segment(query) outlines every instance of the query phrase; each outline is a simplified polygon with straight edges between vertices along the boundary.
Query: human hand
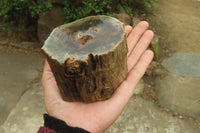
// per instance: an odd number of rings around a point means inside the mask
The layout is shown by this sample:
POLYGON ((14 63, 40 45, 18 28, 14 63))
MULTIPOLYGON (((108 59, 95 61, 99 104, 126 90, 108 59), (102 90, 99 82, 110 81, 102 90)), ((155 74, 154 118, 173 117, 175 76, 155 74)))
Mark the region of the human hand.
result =
POLYGON ((128 55, 128 71, 126 80, 118 87, 111 98, 107 100, 93 103, 71 102, 63 101, 58 88, 55 78, 47 61, 45 63, 43 75, 42 80, 44 91, 44 97, 46 110, 48 114, 56 118, 60 119, 64 121, 69 125, 75 127, 79 127, 94 133, 98 132, 102 132, 110 126, 120 115, 133 94, 137 84, 144 74, 153 57, 153 52, 149 50, 146 50, 149 44, 153 37, 153 31, 147 30, 148 26, 147 22, 143 21, 138 24, 133 30, 131 26, 126 26, 125 30, 128 36, 127 38, 128 52, 127 57, 128 55))

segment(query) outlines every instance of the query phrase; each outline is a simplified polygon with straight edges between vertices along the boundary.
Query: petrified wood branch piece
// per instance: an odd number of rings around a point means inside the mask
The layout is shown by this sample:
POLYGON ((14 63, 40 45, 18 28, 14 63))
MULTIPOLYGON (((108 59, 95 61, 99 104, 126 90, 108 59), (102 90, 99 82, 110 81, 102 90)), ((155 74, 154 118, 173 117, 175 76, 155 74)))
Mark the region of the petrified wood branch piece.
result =
POLYGON ((64 100, 71 101, 76 101, 93 102, 110 98, 115 90, 126 77, 127 71, 127 55, 126 34, 124 30, 124 26, 121 22, 114 18, 105 16, 93 16, 78 20, 74 22, 60 26, 54 29, 46 41, 42 49, 46 56, 51 68, 53 72, 62 96, 64 100))

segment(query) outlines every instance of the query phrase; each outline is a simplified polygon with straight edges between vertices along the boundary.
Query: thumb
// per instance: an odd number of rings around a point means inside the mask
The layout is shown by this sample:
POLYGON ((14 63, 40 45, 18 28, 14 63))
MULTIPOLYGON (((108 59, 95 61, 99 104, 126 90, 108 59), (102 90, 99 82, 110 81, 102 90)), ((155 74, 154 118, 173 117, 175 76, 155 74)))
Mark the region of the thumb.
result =
POLYGON ((45 62, 44 69, 42 77, 42 83, 44 91, 44 96, 45 102, 47 101, 58 100, 62 100, 59 90, 59 89, 56 82, 55 78, 47 60, 45 62))

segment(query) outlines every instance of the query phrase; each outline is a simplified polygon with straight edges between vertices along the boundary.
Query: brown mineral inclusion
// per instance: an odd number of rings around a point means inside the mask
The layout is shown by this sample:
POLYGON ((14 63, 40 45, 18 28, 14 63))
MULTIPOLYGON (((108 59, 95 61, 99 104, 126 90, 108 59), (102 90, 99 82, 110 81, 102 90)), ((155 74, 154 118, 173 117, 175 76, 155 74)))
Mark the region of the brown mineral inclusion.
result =
POLYGON ((67 101, 74 101, 93 102, 103 100, 110 98, 118 86, 125 80, 127 72, 127 53, 126 34, 124 30, 124 24, 118 20, 112 17, 104 16, 100 15, 98 16, 92 16, 84 18, 68 24, 62 25, 54 29, 50 35, 45 42, 44 46, 42 47, 42 51, 44 52, 52 70, 54 75, 61 94, 63 99, 67 101))

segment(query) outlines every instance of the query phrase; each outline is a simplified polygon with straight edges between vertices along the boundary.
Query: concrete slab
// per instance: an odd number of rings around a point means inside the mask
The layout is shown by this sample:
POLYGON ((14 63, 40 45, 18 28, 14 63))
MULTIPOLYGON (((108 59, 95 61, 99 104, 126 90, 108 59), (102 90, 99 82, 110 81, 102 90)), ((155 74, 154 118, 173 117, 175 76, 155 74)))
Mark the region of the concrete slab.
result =
POLYGON ((200 118, 200 84, 199 86, 200 79, 200 55, 195 54, 191 53, 176 53, 171 57, 162 61, 162 65, 168 70, 165 77, 163 78, 157 77, 155 80, 155 85, 156 95, 160 104, 172 110, 172 111, 180 113, 185 115, 192 116, 198 118, 200 118))
POLYGON ((0 55, 0 85, 1 83, 0 90, 0 125, 5 121, 8 115, 12 109, 16 104, 22 95, 29 87, 29 85, 30 81, 37 77, 39 72, 38 70, 42 68, 43 66, 44 59, 40 56, 33 55, 21 53, 5 53, 1 52, 0 55))
MULTIPOLYGON (((122 114, 114 124, 110 128, 105 131, 105 133, 133 133, 131 132, 140 133, 179 133, 200 133, 200 128, 194 121, 187 119, 180 119, 160 110, 157 106, 152 103, 145 100, 138 96, 132 98, 125 109, 122 114)), ((0 131, 3 131, 5 133, 36 133, 39 127, 43 125, 43 119, 42 115, 45 111, 43 99, 43 93, 41 85, 42 84, 38 83, 33 85, 31 89, 26 92, 22 97, 16 106, 12 111, 5 122, 0 128, 0 131)))
POLYGON ((175 54, 171 57, 162 61, 162 65, 169 71, 172 73, 176 74, 177 75, 188 77, 200 77, 200 55, 199 55, 192 53, 177 53, 175 54))
POLYGON ((145 100, 139 97, 135 97, 137 98, 132 98, 125 109, 122 114, 118 119, 110 128, 105 131, 105 133, 199 133, 200 131, 200 126, 194 123, 194 121, 187 119, 180 119, 169 114, 165 112, 163 112, 156 106, 153 103, 145 101, 145 100))
POLYGON ((14 109, 12 110, 7 119, 4 123, 0 128, 0 132, 3 131, 5 131, 2 133, 36 133, 41 125, 42 127, 43 125, 43 113, 45 113, 45 109, 43 99, 43 91, 40 83, 38 83, 32 85, 31 89, 30 89, 24 93, 24 94, 19 101, 14 109))
POLYGON ((200 87, 199 82, 200 84, 200 78, 186 77, 179 76, 169 72, 166 74, 168 75, 163 78, 161 78, 159 77, 155 79, 155 83, 156 97, 157 97, 160 104, 172 110, 172 111, 180 113, 185 115, 192 116, 198 118, 200 118, 200 87))

